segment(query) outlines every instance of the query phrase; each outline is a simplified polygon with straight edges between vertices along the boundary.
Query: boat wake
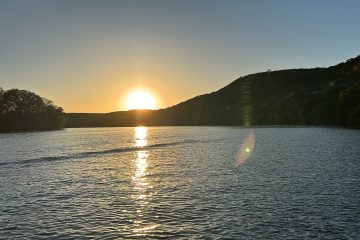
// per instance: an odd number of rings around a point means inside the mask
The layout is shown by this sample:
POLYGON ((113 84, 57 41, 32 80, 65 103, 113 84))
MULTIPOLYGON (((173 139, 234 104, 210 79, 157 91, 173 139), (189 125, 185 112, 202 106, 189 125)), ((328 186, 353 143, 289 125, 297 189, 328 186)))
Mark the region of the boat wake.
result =
POLYGON ((0 162, 0 166, 15 165, 27 165, 36 163, 51 162, 67 160, 76 159, 86 158, 86 157, 99 155, 99 156, 107 154, 116 154, 129 152, 149 150, 152 149, 170 147, 172 146, 198 142, 195 140, 185 140, 183 141, 174 142, 168 143, 159 143, 150 145, 119 148, 110 149, 95 151, 89 151, 85 152, 66 155, 56 156, 49 156, 36 158, 17 161, 10 161, 0 162))

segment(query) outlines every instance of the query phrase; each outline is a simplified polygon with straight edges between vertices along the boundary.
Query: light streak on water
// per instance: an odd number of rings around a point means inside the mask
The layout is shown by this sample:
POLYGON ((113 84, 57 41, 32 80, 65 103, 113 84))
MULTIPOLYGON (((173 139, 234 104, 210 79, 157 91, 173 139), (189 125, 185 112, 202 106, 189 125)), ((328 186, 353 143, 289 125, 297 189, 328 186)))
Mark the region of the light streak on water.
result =
MULTIPOLYGON (((146 176, 148 168, 148 162, 149 150, 140 150, 135 153, 134 168, 132 180, 133 184, 133 190, 134 194, 133 197, 136 201, 137 206, 136 213, 136 220, 134 221, 133 232, 138 236, 143 236, 147 232, 157 227, 157 224, 146 224, 144 217, 144 212, 148 208, 149 204, 149 197, 151 197, 152 193, 149 189, 153 188, 149 183, 146 176)), ((136 127, 134 136, 135 142, 134 146, 142 148, 147 146, 148 130, 146 127, 136 127)))
POLYGON ((147 129, 148 128, 140 126, 142 127, 136 127, 135 130, 135 147, 143 147, 147 145, 147 129))

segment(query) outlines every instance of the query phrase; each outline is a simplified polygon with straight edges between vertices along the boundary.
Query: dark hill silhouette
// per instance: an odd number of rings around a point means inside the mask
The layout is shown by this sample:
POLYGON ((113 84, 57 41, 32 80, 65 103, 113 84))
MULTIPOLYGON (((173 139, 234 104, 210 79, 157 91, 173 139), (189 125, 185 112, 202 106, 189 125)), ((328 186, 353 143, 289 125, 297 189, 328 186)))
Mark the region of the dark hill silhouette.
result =
POLYGON ((296 69, 262 72, 241 77, 223 88, 215 92, 198 96, 168 108, 157 110, 141 110, 123 111, 103 114, 71 113, 66 114, 68 121, 67 127, 93 127, 146 125, 150 126, 171 125, 239 125, 243 126, 262 125, 327 125, 360 127, 360 56, 327 68, 296 69))

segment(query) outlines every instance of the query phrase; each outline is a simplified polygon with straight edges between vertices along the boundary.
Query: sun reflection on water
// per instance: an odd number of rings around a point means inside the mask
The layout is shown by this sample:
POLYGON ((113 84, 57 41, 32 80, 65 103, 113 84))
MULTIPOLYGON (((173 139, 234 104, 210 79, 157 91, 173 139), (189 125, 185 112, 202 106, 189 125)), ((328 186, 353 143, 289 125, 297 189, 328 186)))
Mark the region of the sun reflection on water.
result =
POLYGON ((136 154, 135 167, 134 174, 132 179, 133 179, 134 186, 134 190, 146 190, 146 188, 148 184, 145 177, 144 176, 146 172, 147 166, 148 165, 147 160, 148 155, 147 151, 138 151, 136 154))
POLYGON ((135 130, 135 146, 138 147, 143 147, 147 145, 147 128, 145 127, 136 127, 135 130))
POLYGON ((158 226, 147 223, 143 218, 144 213, 149 206, 149 198, 153 194, 148 190, 152 188, 146 176, 148 169, 148 161, 149 151, 141 148, 147 146, 148 130, 146 127, 136 127, 134 135, 134 143, 135 147, 139 147, 140 149, 135 153, 134 168, 132 179, 133 187, 133 197, 136 201, 137 206, 136 211, 136 219, 134 222, 134 233, 141 235, 158 226))
MULTIPOLYGON (((146 174, 148 163, 148 151, 146 150, 141 150, 140 148, 140 150, 136 152, 136 157, 134 163, 134 171, 132 179, 134 187, 134 190, 137 191, 137 198, 144 198, 144 193, 146 190, 149 184, 147 181, 146 174)), ((138 147, 142 147, 146 146, 147 142, 147 128, 145 127, 136 127, 135 130, 135 146, 138 147)))

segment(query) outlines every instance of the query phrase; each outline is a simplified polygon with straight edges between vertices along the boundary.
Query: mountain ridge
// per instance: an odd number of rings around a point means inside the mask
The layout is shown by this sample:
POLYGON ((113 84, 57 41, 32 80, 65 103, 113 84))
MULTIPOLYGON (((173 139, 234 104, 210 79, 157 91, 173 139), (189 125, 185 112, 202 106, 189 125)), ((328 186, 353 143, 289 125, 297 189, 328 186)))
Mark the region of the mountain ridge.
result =
POLYGON ((151 126, 172 125, 238 125, 243 126, 266 125, 311 125, 360 126, 360 55, 343 62, 329 67, 302 69, 288 69, 255 73, 240 77, 217 91, 196 96, 187 100, 166 108, 157 110, 141 110, 121 111, 103 114, 81 113, 66 113, 68 121, 67 127, 125 126, 147 125, 151 126))

